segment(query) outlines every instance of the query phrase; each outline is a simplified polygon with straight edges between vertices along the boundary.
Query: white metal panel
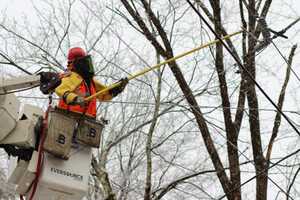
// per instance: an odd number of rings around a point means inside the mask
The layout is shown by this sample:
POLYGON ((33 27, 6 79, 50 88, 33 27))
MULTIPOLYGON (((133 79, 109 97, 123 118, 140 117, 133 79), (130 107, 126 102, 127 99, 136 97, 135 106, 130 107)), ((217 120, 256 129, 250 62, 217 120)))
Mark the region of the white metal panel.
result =
POLYGON ((0 133, 0 143, 2 143, 2 140, 9 135, 9 134, 16 126, 16 121, 7 111, 7 110, 2 107, 0 107, 0 128, 1 126, 0 133))
POLYGON ((36 75, 27 75, 29 76, 24 76, 20 77, 7 79, 2 81, 0 86, 0 90, 5 92, 14 91, 12 90, 22 89, 30 87, 38 86, 40 83, 40 76, 36 75))
POLYGON ((45 152, 45 157, 43 166, 43 170, 41 175, 35 196, 34 200, 80 200, 87 194, 88 190, 88 185, 90 168, 90 164, 92 156, 91 147, 78 146, 80 147, 77 149, 72 147, 70 159, 64 160, 55 157, 45 152))
POLYGON ((1 141, 2 144, 10 144, 19 146, 27 148, 31 147, 35 147, 35 138, 34 127, 36 122, 32 120, 28 119, 24 120, 21 120, 17 122, 17 126, 16 127, 6 138, 1 141))
POLYGON ((31 186, 36 176, 36 167, 38 159, 38 152, 36 151, 34 151, 31 159, 26 170, 24 172, 22 176, 17 185, 16 192, 19 194, 24 195, 30 190, 30 186, 31 186))
POLYGON ((20 103, 17 98, 14 94, 11 94, 7 95, 0 95, 0 128, 1 126, 0 133, 0 143, 16 126, 16 122, 18 118, 19 114, 19 111, 20 103))
POLYGON ((18 162, 18 158, 16 157, 10 157, 9 161, 8 172, 8 183, 14 184, 16 185, 19 181, 21 179, 22 175, 27 168, 29 162, 24 161, 20 162, 18 162))
POLYGON ((26 118, 36 121, 39 116, 43 116, 44 114, 43 110, 40 108, 39 107, 28 104, 25 104, 21 113, 21 116, 25 115, 26 117, 26 118))

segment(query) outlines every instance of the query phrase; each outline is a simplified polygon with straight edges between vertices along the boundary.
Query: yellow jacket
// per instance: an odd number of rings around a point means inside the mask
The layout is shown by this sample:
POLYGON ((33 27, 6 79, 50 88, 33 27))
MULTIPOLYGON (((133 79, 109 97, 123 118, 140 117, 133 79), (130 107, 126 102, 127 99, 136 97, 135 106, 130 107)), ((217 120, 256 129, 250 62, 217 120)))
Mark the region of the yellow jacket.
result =
MULTIPOLYGON (((74 101, 74 100, 78 95, 76 92, 76 90, 80 85, 82 83, 83 79, 80 75, 75 72, 71 72, 71 74, 63 78, 61 84, 55 89, 55 93, 60 97, 64 97, 63 96, 66 92, 70 92, 69 93, 66 97, 66 103, 68 104, 74 101)), ((111 94, 107 91, 97 97, 98 100, 103 101, 107 100, 111 100, 112 98, 111 94)), ((95 88, 97 92, 107 88, 106 86, 102 84, 94 78, 93 77, 93 81, 95 85, 95 88)))

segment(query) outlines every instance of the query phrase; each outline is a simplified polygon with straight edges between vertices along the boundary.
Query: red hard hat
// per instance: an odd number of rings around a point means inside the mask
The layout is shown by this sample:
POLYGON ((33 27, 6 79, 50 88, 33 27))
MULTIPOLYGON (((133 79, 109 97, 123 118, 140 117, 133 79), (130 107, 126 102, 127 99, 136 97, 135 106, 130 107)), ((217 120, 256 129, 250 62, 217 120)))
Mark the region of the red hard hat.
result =
POLYGON ((81 48, 79 47, 75 47, 70 49, 69 50, 68 55, 67 57, 68 61, 73 61, 74 59, 86 56, 86 52, 81 48))

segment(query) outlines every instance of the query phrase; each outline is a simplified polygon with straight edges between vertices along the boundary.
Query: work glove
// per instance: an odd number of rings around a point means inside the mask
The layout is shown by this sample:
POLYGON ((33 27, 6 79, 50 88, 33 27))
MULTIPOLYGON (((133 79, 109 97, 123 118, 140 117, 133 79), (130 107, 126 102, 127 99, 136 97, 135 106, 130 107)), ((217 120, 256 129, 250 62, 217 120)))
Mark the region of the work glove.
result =
POLYGON ((117 83, 121 83, 119 85, 109 90, 109 91, 112 96, 113 97, 114 97, 121 93, 125 88, 129 81, 127 77, 125 78, 120 79, 117 83))
POLYGON ((41 72, 37 74, 41 75, 40 76, 40 89, 43 94, 48 94, 54 91, 56 87, 57 87, 61 84, 61 80, 59 74, 54 72, 41 72))
POLYGON ((79 106, 84 107, 88 104, 87 103, 84 99, 84 97, 78 96, 77 97, 76 96, 71 104, 76 105, 81 105, 79 106))

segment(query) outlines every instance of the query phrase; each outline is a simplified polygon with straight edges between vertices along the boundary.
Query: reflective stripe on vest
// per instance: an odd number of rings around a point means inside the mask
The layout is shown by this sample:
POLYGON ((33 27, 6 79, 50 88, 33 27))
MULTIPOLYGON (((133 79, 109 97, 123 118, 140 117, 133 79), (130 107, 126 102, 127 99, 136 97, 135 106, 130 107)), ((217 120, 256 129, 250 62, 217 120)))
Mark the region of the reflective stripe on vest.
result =
MULTIPOLYGON (((70 105, 66 104, 62 98, 59 100, 58 107, 65 110, 68 110, 74 112, 80 113, 84 113, 87 115, 94 117, 96 117, 96 98, 93 98, 86 107, 82 107, 79 105, 70 105)), ((87 90, 87 87, 85 81, 82 81, 81 85, 73 92, 81 96, 86 97, 88 93, 88 95, 92 95, 96 93, 96 91, 93 80, 92 82, 91 80, 90 89, 90 91, 87 90)))

